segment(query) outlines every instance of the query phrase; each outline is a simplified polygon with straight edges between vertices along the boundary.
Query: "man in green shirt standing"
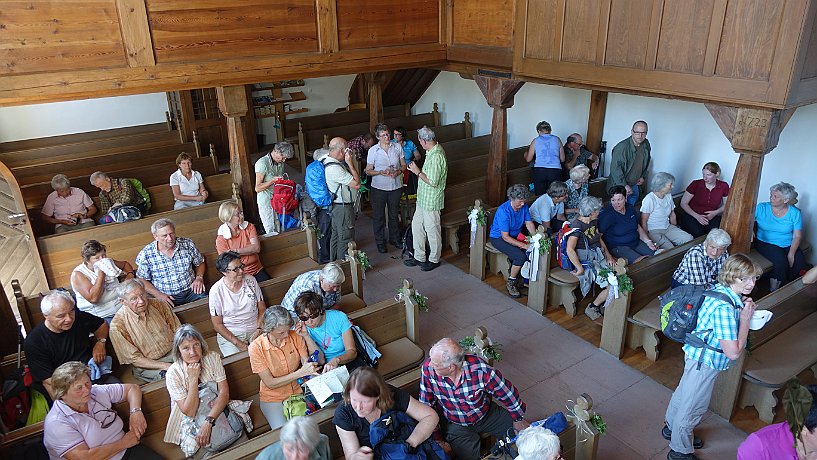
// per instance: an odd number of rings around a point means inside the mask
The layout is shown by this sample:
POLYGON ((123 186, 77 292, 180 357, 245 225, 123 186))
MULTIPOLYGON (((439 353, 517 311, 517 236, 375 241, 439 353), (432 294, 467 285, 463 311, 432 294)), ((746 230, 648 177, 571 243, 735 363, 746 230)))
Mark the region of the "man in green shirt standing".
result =
POLYGON ((426 126, 418 130, 418 136, 420 144, 426 151, 426 158, 422 170, 414 161, 408 165, 408 169, 419 178, 416 201, 416 208, 412 221, 412 230, 414 253, 414 258, 403 261, 406 266, 420 266, 422 271, 429 271, 439 267, 442 248, 442 243, 440 219, 440 212, 444 205, 444 193, 447 177, 448 168, 444 150, 437 142, 433 131, 426 126), (431 251, 426 255, 426 241, 431 251))
POLYGON ((634 123, 630 137, 621 141, 613 148, 610 172, 608 179, 608 187, 619 185, 624 186, 627 192, 627 203, 634 205, 642 192, 641 188, 646 182, 647 173, 651 158, 651 147, 649 142, 646 138, 648 129, 646 121, 639 120, 634 123))

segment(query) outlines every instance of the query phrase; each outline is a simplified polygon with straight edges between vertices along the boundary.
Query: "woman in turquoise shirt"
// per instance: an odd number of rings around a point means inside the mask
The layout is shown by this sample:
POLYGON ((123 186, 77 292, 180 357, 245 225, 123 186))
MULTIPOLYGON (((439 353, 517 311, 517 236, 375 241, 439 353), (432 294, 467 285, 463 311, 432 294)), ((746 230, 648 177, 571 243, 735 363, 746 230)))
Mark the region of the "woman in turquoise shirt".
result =
POLYGON ((774 264, 770 277, 771 291, 775 290, 798 277, 805 264, 804 254, 800 248, 802 236, 802 220, 800 210, 790 203, 797 195, 795 188, 790 184, 782 182, 770 187, 770 202, 758 203, 756 207, 756 231, 754 243, 758 252, 774 264))

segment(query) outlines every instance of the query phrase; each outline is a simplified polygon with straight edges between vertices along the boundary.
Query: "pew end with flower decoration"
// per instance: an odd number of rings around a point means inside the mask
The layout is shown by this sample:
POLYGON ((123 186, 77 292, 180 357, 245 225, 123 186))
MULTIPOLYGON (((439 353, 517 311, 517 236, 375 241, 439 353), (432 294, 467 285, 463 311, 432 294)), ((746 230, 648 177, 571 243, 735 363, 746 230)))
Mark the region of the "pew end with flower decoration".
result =
POLYGON ((622 355, 628 324, 627 318, 629 313, 630 295, 633 289, 632 281, 627 274, 626 260, 619 258, 614 267, 600 271, 598 275, 599 283, 602 287, 609 287, 608 299, 605 310, 601 337, 600 348, 618 358, 622 355))

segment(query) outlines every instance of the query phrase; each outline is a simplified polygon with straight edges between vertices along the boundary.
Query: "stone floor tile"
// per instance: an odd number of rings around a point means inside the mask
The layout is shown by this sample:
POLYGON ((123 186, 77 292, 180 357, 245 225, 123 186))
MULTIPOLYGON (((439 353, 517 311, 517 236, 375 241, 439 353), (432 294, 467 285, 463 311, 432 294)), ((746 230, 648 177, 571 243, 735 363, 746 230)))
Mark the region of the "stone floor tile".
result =
POLYGON ((590 394, 596 406, 616 395, 647 377, 599 350, 586 359, 566 369, 561 372, 562 378, 570 382, 576 382, 576 388, 579 392, 590 394))
POLYGON ((597 458, 600 460, 630 460, 645 459, 648 457, 645 457, 635 451, 626 444, 617 438, 608 433, 599 437, 598 451, 597 458))

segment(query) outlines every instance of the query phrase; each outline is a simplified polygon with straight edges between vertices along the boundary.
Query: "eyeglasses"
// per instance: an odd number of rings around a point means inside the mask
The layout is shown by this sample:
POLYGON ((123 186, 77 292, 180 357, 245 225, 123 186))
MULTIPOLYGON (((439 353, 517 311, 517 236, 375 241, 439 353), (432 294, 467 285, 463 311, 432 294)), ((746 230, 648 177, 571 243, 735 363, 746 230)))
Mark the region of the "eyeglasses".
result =
POLYGON ((109 408, 104 408, 94 412, 93 415, 95 420, 99 421, 102 429, 106 429, 110 427, 116 420, 117 415, 116 412, 109 408), (104 413, 103 420, 100 420, 95 416, 100 413, 104 413))
POLYGON ((647 133, 647 131, 632 131, 633 134, 646 135, 647 133))
POLYGON ((387 133, 382 133, 377 136, 380 138, 388 138, 391 136, 387 133))
POLYGON ((398 132, 394 132, 396 133, 393 133, 393 136, 397 137, 398 136, 402 137, 402 134, 398 132))
POLYGON ((245 267, 246 266, 242 263, 237 266, 231 269, 232 268, 227 268, 224 270, 231 272, 235 272, 242 271, 245 267))
POLYGON ((305 322, 309 320, 319 318, 322 314, 322 312, 316 312, 309 315, 299 315, 298 317, 301 321, 305 322))

